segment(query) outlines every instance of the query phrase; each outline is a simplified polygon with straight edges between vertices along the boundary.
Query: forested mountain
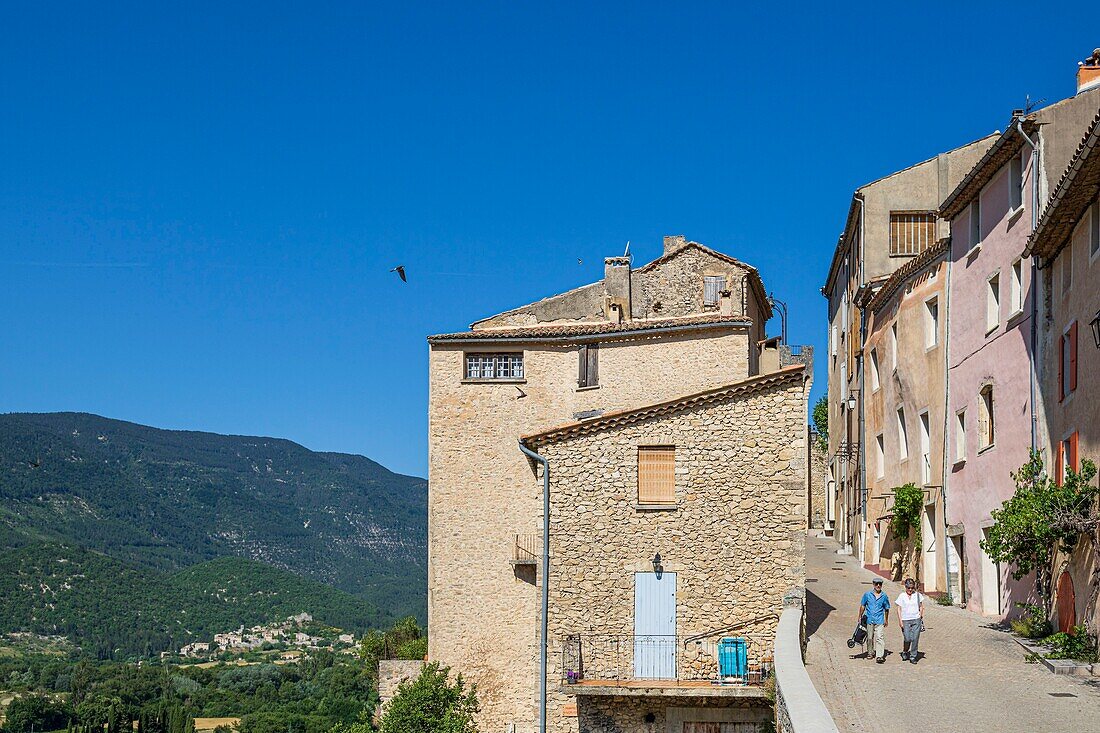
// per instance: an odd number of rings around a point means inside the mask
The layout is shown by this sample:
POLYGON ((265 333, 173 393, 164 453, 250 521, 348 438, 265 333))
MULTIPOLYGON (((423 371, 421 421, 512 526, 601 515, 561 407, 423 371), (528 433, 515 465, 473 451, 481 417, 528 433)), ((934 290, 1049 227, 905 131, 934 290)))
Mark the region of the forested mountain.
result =
MULTIPOLYGON (((157 429, 82 413, 0 414, 0 548, 28 547, 37 557, 46 544, 89 549, 106 557, 83 556, 83 563, 121 562, 119 573, 146 573, 162 580, 187 567, 190 571, 174 576, 212 585, 230 566, 197 564, 223 557, 248 558, 346 591, 393 616, 413 615, 424 619, 426 584, 426 480, 395 474, 363 456, 314 452, 288 440, 157 429)), ((248 565, 250 577, 258 577, 260 566, 248 565)))
POLYGON ((353 631, 389 627, 395 618, 367 601, 309 579, 244 558, 220 558, 187 568, 171 575, 133 565, 87 549, 50 544, 34 543, 0 553, 0 630, 67 636, 89 655, 104 658, 150 656, 192 640, 209 640, 216 634, 308 611, 321 623, 353 631))

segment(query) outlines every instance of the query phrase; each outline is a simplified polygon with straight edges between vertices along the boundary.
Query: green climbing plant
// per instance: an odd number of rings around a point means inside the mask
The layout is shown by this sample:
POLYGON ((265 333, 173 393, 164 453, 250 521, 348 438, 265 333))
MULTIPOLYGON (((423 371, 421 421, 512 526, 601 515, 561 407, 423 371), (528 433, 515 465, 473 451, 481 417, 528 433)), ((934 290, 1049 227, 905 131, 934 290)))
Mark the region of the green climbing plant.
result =
POLYGON ((891 530, 896 538, 902 541, 909 540, 911 535, 913 540, 919 545, 921 538, 920 520, 923 509, 924 491, 913 483, 909 483, 893 489, 895 499, 891 521, 891 530))

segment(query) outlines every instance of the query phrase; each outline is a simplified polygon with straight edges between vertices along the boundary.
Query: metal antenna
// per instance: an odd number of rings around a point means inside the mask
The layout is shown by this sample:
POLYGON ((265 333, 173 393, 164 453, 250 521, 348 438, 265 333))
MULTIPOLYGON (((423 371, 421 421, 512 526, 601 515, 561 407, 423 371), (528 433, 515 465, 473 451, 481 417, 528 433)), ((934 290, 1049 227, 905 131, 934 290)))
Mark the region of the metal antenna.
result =
POLYGON ((1047 100, 1044 98, 1034 102, 1031 102, 1030 95, 1025 95, 1025 114, 1030 113, 1034 109, 1043 104, 1047 100))

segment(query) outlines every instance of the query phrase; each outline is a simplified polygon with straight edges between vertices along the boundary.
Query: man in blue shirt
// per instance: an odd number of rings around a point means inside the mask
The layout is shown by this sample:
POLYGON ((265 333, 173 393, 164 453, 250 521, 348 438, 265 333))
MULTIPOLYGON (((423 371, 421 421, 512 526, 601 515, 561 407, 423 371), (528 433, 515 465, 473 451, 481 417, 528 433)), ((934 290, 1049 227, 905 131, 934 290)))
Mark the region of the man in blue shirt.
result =
POLYGON ((883 578, 874 578, 873 583, 873 590, 865 592, 861 599, 857 619, 862 619, 866 614, 867 634, 864 642, 865 656, 869 656, 870 649, 873 643, 876 662, 882 664, 885 660, 884 631, 888 623, 889 611, 891 606, 888 596, 883 591, 883 578))

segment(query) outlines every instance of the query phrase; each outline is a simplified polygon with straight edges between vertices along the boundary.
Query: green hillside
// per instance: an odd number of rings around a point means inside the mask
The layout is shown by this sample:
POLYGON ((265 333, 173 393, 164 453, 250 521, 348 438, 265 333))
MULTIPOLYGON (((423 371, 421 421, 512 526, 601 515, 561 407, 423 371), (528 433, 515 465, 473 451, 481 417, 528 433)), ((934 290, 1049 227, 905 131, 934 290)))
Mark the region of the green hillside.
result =
MULTIPOLYGON (((82 413, 0 414, 0 549, 45 543, 87 548, 124 563, 135 572, 153 572, 159 577, 218 558, 247 558, 343 590, 392 615, 426 617, 426 480, 393 473, 363 456, 313 452, 288 440, 157 429, 82 413)), ((216 564, 209 569, 193 568, 194 577, 230 569, 216 564)), ((259 578, 258 566, 247 575, 259 578)))
POLYGON ((67 636, 87 653, 102 658, 148 656, 191 640, 210 640, 214 634, 309 611, 318 622, 350 630, 389 627, 394 617, 359 598, 317 582, 244 558, 222 558, 202 563, 171 575, 125 563, 86 549, 49 544, 34 543, 0 553, 0 630, 67 636))

